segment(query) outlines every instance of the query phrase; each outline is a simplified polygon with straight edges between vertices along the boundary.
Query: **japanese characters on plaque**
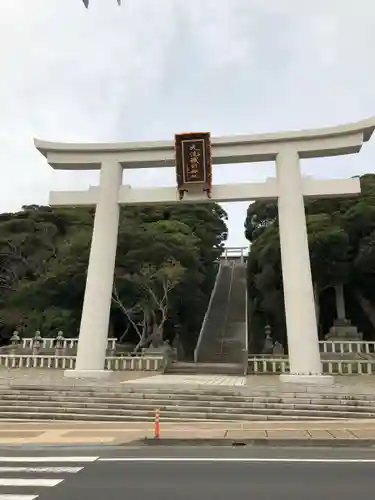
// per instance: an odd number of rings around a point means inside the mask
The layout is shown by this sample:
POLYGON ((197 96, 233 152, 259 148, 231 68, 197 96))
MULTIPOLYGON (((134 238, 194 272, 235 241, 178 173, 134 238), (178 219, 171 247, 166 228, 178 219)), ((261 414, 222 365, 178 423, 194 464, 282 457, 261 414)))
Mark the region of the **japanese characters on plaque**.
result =
POLYGON ((185 192, 206 192, 208 198, 211 198, 212 180, 212 172, 211 149, 210 133, 188 133, 184 134, 176 134, 175 139, 176 163, 177 186, 179 191, 180 199, 183 199, 185 192))

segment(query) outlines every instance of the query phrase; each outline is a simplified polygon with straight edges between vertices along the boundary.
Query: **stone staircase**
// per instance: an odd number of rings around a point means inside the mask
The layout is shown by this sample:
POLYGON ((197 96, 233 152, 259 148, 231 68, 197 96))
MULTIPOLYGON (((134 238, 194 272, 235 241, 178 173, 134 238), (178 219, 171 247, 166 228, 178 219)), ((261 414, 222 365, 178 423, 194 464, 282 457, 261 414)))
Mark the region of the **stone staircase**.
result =
POLYGON ((179 362, 177 361, 167 368, 166 371, 169 375, 175 373, 175 374, 204 375, 238 375, 239 371, 239 367, 238 363, 216 363, 212 362, 208 363, 198 362, 199 363, 179 362))
POLYGON ((95 387, 19 386, 4 386, 0 388, 0 419, 17 420, 59 420, 145 422, 153 422, 156 408, 160 409, 161 421, 243 421, 266 420, 318 420, 341 419, 375 419, 375 394, 353 395, 345 395, 337 393, 318 392, 279 392, 268 390, 244 391, 236 389, 163 388, 129 387, 125 388, 95 387))
MULTIPOLYGON (((222 262, 219 269, 215 286, 200 336, 200 340, 197 347, 196 364, 196 373, 215 373, 242 374, 244 369, 244 354, 245 340, 247 335, 246 326, 246 265, 237 259, 227 262, 222 262), (211 369, 206 365, 211 364, 211 369)), ((172 366, 172 371, 178 372, 179 366, 172 366)), ((194 369, 192 365, 188 370, 192 373, 194 369)))
POLYGON ((202 330, 200 334, 201 339, 197 351, 197 362, 208 363, 220 363, 220 355, 221 344, 224 333, 229 295, 232 278, 233 268, 229 265, 221 264, 219 268, 214 289, 212 295, 206 317, 202 326, 202 330))
POLYGON ((233 265, 231 285, 227 308, 226 318, 219 356, 221 362, 236 363, 243 364, 243 350, 245 347, 245 337, 247 336, 246 315, 246 266, 234 260, 233 265))

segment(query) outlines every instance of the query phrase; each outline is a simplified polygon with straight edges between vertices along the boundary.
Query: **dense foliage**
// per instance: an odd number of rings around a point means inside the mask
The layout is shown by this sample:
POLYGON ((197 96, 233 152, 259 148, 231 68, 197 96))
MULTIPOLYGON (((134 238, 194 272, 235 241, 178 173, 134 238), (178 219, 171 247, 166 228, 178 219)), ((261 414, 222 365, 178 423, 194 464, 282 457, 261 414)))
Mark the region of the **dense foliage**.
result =
MULTIPOLYGON (((360 196, 351 198, 316 200, 306 200, 305 204, 312 271, 319 330, 322 339, 334 322, 336 313, 334 290, 334 285, 343 285, 346 302, 347 317, 364 335, 365 339, 374 339, 375 333, 375 175, 368 174, 361 177, 362 192, 360 196)), ((277 203, 257 202, 249 206, 245 223, 246 237, 251 243, 251 251, 248 263, 248 284, 251 349, 256 352, 260 351, 264 338, 264 328, 267 323, 272 327, 273 337, 286 346, 285 318, 279 240, 277 203)))
MULTIPOLYGON (((121 209, 113 301, 109 334, 135 344, 156 333, 164 339, 172 339, 177 335, 188 354, 194 347, 216 273, 216 262, 227 236, 226 213, 215 203, 184 205, 144 207, 125 207, 121 209)), ((48 207, 28 206, 18 213, 0 214, 0 331, 1 343, 5 342, 16 328, 23 336, 31 336, 38 329, 44 336, 54 336, 59 329, 68 337, 77 336, 84 292, 93 221, 93 210, 84 208, 54 209, 48 207)))

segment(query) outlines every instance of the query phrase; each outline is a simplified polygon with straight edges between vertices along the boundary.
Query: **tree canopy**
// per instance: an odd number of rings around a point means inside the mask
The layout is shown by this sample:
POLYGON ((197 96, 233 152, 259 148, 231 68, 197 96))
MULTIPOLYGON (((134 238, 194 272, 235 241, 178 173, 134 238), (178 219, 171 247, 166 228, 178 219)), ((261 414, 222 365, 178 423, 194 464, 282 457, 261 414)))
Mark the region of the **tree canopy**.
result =
MULTIPOLYGON (((110 321, 110 334, 133 343, 145 342, 157 334, 163 338, 172 340, 177 334, 188 355, 194 347, 215 277, 217 262, 227 236, 226 213, 215 202, 195 205, 125 207, 121 209, 112 307, 110 321)), ((45 336, 54 336, 61 329, 67 337, 75 337, 78 332, 85 285, 94 214, 93 209, 79 208, 54 208, 39 206, 24 206, 21 212, 0 214, 0 340, 3 344, 15 329, 25 336, 32 336, 37 329, 45 336)))
MULTIPOLYGON (((357 197, 310 200, 305 200, 305 205, 311 264, 319 331, 321 338, 327 333, 335 318, 335 300, 333 288, 337 285, 344 285, 348 319, 369 339, 375 339, 375 174, 366 174, 360 178, 362 193, 357 197)), ((279 236, 277 203, 257 201, 249 206, 245 223, 245 234, 252 246, 248 262, 248 287, 250 322, 250 341, 252 350, 258 352, 263 342, 265 325, 269 324, 272 328, 274 340, 278 340, 287 348, 279 236)))

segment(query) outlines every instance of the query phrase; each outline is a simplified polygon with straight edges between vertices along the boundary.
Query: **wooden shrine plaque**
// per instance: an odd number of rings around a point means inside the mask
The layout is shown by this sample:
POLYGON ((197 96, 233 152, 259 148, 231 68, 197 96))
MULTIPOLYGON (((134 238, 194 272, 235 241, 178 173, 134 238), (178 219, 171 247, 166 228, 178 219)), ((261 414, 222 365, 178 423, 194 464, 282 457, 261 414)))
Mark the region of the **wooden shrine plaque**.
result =
POLYGON ((211 197, 212 177, 212 169, 211 148, 210 133, 186 133, 184 134, 175 134, 175 141, 176 163, 177 186, 180 194, 180 199, 182 199, 186 191, 201 191, 206 192, 208 197, 211 197))

